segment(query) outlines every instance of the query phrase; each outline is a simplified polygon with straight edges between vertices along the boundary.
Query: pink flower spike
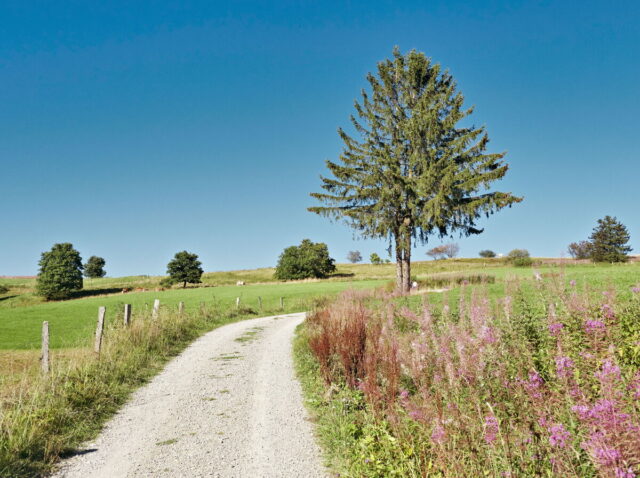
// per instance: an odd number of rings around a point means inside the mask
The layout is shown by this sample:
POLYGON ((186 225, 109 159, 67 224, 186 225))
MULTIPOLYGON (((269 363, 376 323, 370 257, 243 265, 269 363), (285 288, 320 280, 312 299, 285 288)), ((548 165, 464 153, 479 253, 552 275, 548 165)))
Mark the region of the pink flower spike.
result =
POLYGON ((484 424, 484 437, 485 441, 489 444, 493 443, 496 439, 497 435, 499 431, 499 426, 497 418, 493 415, 489 415, 485 417, 484 424))

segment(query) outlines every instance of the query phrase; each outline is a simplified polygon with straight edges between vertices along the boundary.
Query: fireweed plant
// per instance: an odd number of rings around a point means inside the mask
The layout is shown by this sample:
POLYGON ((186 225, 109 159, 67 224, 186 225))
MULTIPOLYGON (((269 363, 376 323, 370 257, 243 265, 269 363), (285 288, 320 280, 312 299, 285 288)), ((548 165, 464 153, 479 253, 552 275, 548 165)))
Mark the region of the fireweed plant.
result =
POLYGON ((353 454, 352 463, 339 472, 344 476, 390 476, 399 469, 394 460, 402 460, 402 476, 552 476, 632 478, 640 475, 640 287, 624 292, 622 301, 612 289, 599 293, 558 280, 535 280, 528 284, 508 284, 505 297, 492 301, 482 289, 463 290, 455 307, 445 304, 437 308, 425 302, 416 310, 399 304, 391 294, 349 291, 309 318, 305 335, 328 390, 345 389, 358 398, 363 417, 360 430, 353 433, 362 454, 353 454), (382 428, 396 448, 393 453, 386 452, 366 432, 371 422, 382 428))

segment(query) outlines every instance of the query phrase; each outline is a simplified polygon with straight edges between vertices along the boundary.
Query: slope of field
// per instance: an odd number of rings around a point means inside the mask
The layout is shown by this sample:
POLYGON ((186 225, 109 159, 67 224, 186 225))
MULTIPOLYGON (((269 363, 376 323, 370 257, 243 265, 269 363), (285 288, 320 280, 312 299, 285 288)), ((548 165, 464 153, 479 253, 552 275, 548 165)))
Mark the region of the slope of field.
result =
POLYGON ((0 309, 0 349, 31 349, 40 347, 40 330, 43 321, 49 321, 52 348, 84 346, 91 341, 99 306, 107 306, 107 322, 119 320, 125 303, 132 304, 134 311, 150 310, 155 299, 160 299, 162 307, 176 308, 179 302, 183 301, 187 310, 197 310, 202 304, 209 305, 216 304, 226 306, 234 305, 237 297, 241 297, 241 306, 250 308, 254 313, 259 314, 258 296, 262 298, 263 309, 273 310, 280 306, 280 297, 284 298, 285 308, 292 311, 296 308, 305 307, 309 300, 326 295, 331 295, 348 288, 365 288, 374 287, 382 282, 370 281, 349 281, 299 282, 256 285, 177 289, 123 294, 119 293, 109 295, 56 302, 43 303, 35 305, 0 309), (299 301, 305 301, 305 305, 301 305, 299 301))

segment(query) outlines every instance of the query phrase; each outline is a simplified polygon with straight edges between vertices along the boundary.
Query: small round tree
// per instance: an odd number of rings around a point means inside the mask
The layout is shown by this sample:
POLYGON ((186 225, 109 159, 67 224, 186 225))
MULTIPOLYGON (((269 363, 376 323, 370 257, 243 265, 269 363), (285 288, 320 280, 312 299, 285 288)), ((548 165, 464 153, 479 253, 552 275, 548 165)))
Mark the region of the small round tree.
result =
POLYGON ((494 251, 490 250, 483 250, 479 252, 479 256, 483 258, 492 258, 496 257, 496 253, 494 251))
POLYGON ((36 288, 37 294, 48 300, 60 300, 69 298, 73 292, 80 290, 83 286, 82 271, 83 267, 81 257, 78 251, 74 249, 72 243, 62 243, 60 244, 55 244, 50 251, 43 252, 39 264, 39 272, 36 283, 36 288))
POLYGON ((97 256, 91 256, 88 260, 84 265, 84 273, 85 277, 90 278, 100 278, 105 276, 106 274, 104 267, 106 263, 105 259, 97 256))
POLYGON ((380 256, 376 253, 372 253, 370 256, 370 260, 371 264, 378 265, 383 263, 383 261, 380 256))
POLYGON ((279 280, 294 280, 310 278, 324 278, 329 274, 335 271, 334 259, 329 256, 327 245, 323 243, 313 243, 308 239, 304 239, 299 246, 291 246, 285 249, 279 258, 274 277, 279 280))
POLYGON ((203 273, 202 267, 197 255, 186 251, 182 251, 175 254, 174 258, 167 265, 168 280, 164 282, 166 284, 183 283, 183 288, 186 288, 187 283, 192 283, 194 284, 201 283, 201 277, 203 273))
POLYGON ((525 267, 530 266, 534 263, 530 257, 529 251, 525 249, 514 249, 510 251, 507 257, 513 264, 514 266, 521 267, 525 267))
POLYGON ((357 263, 362 261, 362 256, 360 252, 358 251, 350 251, 347 255, 347 259, 352 263, 357 263))
POLYGON ((603 219, 599 219, 597 225, 594 229, 590 237, 591 247, 591 259, 595 262, 626 262, 628 258, 627 254, 633 249, 626 244, 630 241, 630 236, 626 227, 614 217, 606 215, 603 219))

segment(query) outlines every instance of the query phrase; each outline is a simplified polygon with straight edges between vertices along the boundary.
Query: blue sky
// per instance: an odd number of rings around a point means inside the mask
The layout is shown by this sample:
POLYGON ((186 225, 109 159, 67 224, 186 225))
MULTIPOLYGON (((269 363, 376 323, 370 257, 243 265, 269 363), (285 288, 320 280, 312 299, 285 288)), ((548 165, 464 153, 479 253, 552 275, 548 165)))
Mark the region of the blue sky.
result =
MULTIPOLYGON (((1 196, 0 275, 36 274, 40 253, 56 242, 72 242, 84 256, 104 256, 109 275, 160 274, 175 252, 185 249, 199 254, 207 271, 274 265, 282 249, 305 238, 328 243, 332 256, 343 262, 349 250, 384 253, 385 242, 355 239, 351 230, 305 211, 314 202, 307 194, 318 190, 325 160, 337 158, 341 145, 335 129, 346 125, 367 73, 394 48, 421 50, 451 70, 469 105, 475 105, 474 124, 487 126, 493 151, 506 151, 511 170, 497 188, 525 196, 525 201, 482 222, 484 235, 458 240, 463 256, 473 256, 486 247, 502 253, 518 246, 538 256, 560 256, 569 242, 587 237, 599 216, 615 215, 630 228, 633 249, 640 253, 638 114, 640 107, 640 3, 633 1, 498 1, 472 2, 447 0, 415 2, 248 2, 174 1, 170 2, 4 1, 0 6, 0 185, 1 196)), ((415 248, 414 260, 423 259, 425 250, 441 242, 415 248)))

